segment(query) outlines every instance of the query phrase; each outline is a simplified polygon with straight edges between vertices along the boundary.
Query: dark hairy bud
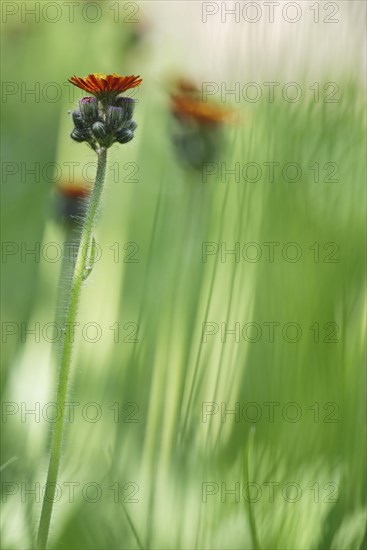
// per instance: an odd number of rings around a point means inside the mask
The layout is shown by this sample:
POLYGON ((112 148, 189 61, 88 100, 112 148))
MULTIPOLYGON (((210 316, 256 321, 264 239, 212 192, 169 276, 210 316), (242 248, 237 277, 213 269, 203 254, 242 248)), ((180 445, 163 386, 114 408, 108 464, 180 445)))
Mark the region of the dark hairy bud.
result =
POLYGON ((87 126, 86 122, 84 120, 80 111, 74 111, 72 114, 73 121, 76 128, 82 130, 84 130, 87 126))
POLYGON ((98 120, 98 101, 93 97, 82 98, 79 102, 79 107, 81 116, 87 124, 92 124, 98 120))
POLYGON ((92 129, 94 135, 97 139, 98 140, 103 140, 106 136, 106 131, 105 126, 102 122, 98 121, 93 124, 92 129))
POLYGON ((106 125, 109 131, 110 130, 116 130, 122 127, 125 119, 124 116, 124 112, 122 108, 113 106, 109 106, 107 110, 106 117, 106 125))
POLYGON ((82 142, 87 141, 88 136, 86 135, 85 131, 81 130, 77 129, 79 128, 74 128, 72 132, 71 133, 71 137, 74 141, 78 142, 82 142))
POLYGON ((115 101, 115 105, 123 110, 124 116, 124 120, 126 121, 131 119, 134 113, 135 101, 133 98, 125 97, 117 97, 115 101))
POLYGON ((128 142, 133 139, 134 135, 133 131, 132 131, 128 129, 121 129, 116 132, 116 139, 119 143, 123 144, 128 142))

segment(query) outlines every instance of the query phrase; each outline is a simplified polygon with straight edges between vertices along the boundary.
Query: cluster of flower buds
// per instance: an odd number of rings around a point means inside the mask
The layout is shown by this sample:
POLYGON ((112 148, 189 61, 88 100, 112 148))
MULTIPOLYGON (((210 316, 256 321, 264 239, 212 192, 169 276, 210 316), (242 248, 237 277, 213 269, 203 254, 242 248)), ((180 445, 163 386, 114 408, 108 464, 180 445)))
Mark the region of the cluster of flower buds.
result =
POLYGON ((84 78, 76 77, 69 79, 72 84, 92 94, 92 97, 84 97, 79 102, 79 108, 71 114, 75 126, 70 137, 77 142, 87 142, 96 152, 101 148, 109 148, 112 144, 117 142, 123 144, 133 139, 137 125, 132 119, 134 111, 135 102, 134 98, 118 95, 123 92, 140 84, 141 78, 133 75, 126 77, 122 77, 116 74, 110 75, 95 73, 84 78))
POLYGON ((123 144, 128 142, 134 138, 134 130, 138 127, 132 119, 134 108, 134 99, 127 97, 118 97, 114 99, 114 104, 105 107, 94 97, 84 97, 79 102, 79 109, 72 113, 73 120, 75 127, 71 134, 72 139, 78 142, 86 142, 95 150, 100 147, 109 147, 116 142, 123 144))

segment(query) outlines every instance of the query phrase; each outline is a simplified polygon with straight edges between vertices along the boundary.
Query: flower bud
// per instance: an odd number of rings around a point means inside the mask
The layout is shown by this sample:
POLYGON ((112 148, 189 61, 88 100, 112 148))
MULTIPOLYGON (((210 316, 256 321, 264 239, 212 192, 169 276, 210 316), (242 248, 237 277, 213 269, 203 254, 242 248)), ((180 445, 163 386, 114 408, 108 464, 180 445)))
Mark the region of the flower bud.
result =
POLYGON ((94 135, 97 139, 98 140, 104 139, 106 136, 106 131, 105 127, 103 123, 99 121, 98 121, 93 124, 92 129, 94 135))
POLYGON ((91 124, 96 121, 97 121, 98 117, 98 103, 95 97, 84 97, 79 102, 79 106, 81 115, 85 122, 91 124))
POLYGON ((115 105, 123 110, 124 116, 124 120, 129 120, 132 118, 134 110, 135 105, 135 101, 133 98, 125 97, 121 96, 116 98, 115 105))
POLYGON ((133 131, 130 131, 132 130, 125 128, 127 129, 121 129, 117 131, 115 135, 118 142, 122 144, 126 143, 133 139, 134 135, 133 131))
POLYGON ((124 112, 122 108, 114 106, 110 106, 107 110, 106 119, 106 126, 108 130, 116 130, 120 128, 123 124, 125 119, 124 116, 124 112))
POLYGON ((126 125, 126 128, 134 132, 135 131, 137 127, 137 123, 134 121, 133 120, 129 121, 126 125))
POLYGON ((83 130, 86 128, 86 124, 84 120, 80 111, 74 111, 72 114, 73 121, 76 128, 82 130, 83 130))
POLYGON ((70 135, 73 140, 77 142, 82 142, 87 141, 87 135, 84 131, 77 128, 74 128, 70 135))

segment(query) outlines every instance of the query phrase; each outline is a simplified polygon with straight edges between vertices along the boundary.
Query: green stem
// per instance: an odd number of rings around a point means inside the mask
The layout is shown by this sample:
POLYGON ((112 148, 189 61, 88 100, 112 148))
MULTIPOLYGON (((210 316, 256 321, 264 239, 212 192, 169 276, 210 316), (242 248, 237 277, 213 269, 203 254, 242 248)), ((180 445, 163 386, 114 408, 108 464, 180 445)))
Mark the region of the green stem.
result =
POLYGON ((88 259, 87 251, 91 242, 92 232, 98 211, 106 172, 107 152, 106 148, 101 148, 97 151, 98 161, 96 179, 82 230, 80 244, 73 274, 66 320, 66 330, 64 338, 56 401, 60 417, 54 425, 52 436, 51 451, 48 471, 37 540, 37 549, 46 550, 55 492, 59 469, 65 421, 65 406, 68 388, 68 384, 73 348, 73 328, 75 324, 80 297, 88 259))

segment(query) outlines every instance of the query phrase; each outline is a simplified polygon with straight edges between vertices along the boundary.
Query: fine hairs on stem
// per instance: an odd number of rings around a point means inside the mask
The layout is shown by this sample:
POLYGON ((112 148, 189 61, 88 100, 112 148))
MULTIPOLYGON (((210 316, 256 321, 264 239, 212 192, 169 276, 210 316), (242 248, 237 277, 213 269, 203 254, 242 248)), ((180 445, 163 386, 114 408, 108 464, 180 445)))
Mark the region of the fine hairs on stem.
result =
MULTIPOLYGON (((37 548, 41 550, 46 548, 59 469, 65 419, 65 406, 67 395, 73 347, 73 337, 70 331, 66 331, 64 336, 62 356, 57 391, 56 400, 60 416, 54 426, 52 438, 50 459, 37 540, 37 548)), ((80 299, 82 286, 84 281, 88 262, 88 256, 86 252, 91 241, 93 228, 100 203, 107 163, 107 149, 101 148, 98 154, 98 162, 96 179, 82 230, 81 239, 73 274, 66 321, 71 327, 76 321, 77 311, 80 299)))
MULTIPOLYGON (((107 75, 96 73, 83 78, 73 76, 69 81, 76 86, 92 94, 94 97, 85 97, 80 100, 78 109, 72 113, 73 120, 75 127, 71 134, 73 141, 86 142, 97 154, 97 170, 95 182, 89 201, 80 235, 80 241, 73 271, 69 295, 67 299, 65 322, 68 327, 75 325, 83 283, 90 273, 93 266, 94 243, 93 230, 100 205, 107 164, 107 150, 114 143, 126 143, 132 139, 137 125, 132 119, 134 108, 134 99, 120 96, 123 92, 140 84, 140 77, 130 76, 107 75), (90 258, 87 251, 90 250, 90 258)), ((36 546, 38 550, 46 550, 47 546, 54 500, 59 470, 65 422, 65 406, 68 392, 74 340, 72 331, 65 331, 63 339, 61 361, 56 396, 56 403, 60 418, 54 423, 52 435, 50 456, 36 546)))

